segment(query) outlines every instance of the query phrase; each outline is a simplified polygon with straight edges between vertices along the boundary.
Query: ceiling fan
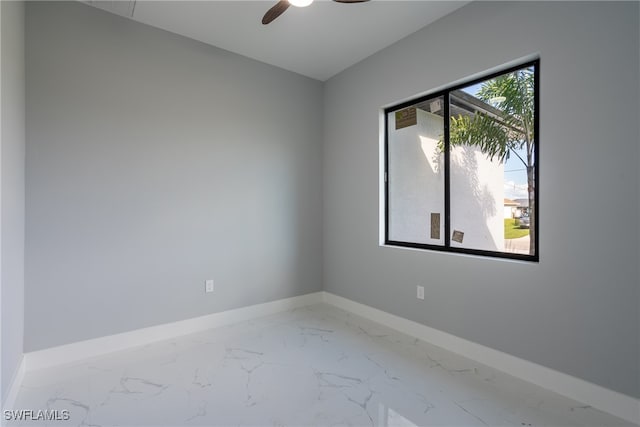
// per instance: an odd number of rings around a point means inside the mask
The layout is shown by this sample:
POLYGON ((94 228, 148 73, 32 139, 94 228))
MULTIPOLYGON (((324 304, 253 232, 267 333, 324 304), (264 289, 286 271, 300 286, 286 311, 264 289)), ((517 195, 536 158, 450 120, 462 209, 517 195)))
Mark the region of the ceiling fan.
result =
MULTIPOLYGON (((298 7, 304 7, 310 5, 314 0, 281 0, 272 7, 267 11, 262 19, 262 24, 266 25, 270 23, 277 18, 282 14, 292 5, 298 7)), ((339 3, 360 3, 370 1, 368 0, 332 0, 339 3)))

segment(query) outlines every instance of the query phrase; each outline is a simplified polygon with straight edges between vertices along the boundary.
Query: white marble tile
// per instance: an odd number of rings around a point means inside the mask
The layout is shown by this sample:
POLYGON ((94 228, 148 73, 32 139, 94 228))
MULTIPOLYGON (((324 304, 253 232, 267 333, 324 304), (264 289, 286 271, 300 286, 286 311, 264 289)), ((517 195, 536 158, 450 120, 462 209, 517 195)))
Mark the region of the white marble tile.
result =
POLYGON ((27 373, 17 398, 16 408, 31 410, 68 410, 71 418, 66 421, 12 422, 10 426, 234 426, 239 425, 274 426, 625 426, 629 423, 444 350, 325 304, 311 306, 95 358, 80 363, 27 373))

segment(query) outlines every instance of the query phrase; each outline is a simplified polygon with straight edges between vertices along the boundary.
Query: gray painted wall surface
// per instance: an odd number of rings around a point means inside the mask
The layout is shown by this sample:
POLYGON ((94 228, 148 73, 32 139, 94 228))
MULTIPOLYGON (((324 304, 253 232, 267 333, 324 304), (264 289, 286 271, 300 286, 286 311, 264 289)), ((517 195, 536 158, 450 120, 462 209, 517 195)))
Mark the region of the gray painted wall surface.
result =
POLYGON ((325 86, 324 206, 324 273, 326 290, 632 396, 640 397, 638 229, 639 63, 638 3, 476 2, 461 9, 330 79, 325 86), (540 264, 536 264, 378 246, 379 197, 378 138, 380 108, 526 56, 539 55, 541 59, 540 206, 540 264), (425 285, 425 302, 415 299, 416 285, 425 285))
POLYGON ((74 2, 28 3, 27 10, 27 199, 25 351, 30 351, 321 290, 322 283, 322 83, 74 2), (216 280, 216 292, 204 295, 204 281, 209 278, 216 280))
POLYGON ((6 398, 10 383, 16 372, 22 356, 24 331, 24 301, 25 175, 25 98, 24 3, 1 1, 0 6, 1 74, 1 135, 0 139, 1 225, 1 318, 2 354, 1 372, 2 402, 6 398))

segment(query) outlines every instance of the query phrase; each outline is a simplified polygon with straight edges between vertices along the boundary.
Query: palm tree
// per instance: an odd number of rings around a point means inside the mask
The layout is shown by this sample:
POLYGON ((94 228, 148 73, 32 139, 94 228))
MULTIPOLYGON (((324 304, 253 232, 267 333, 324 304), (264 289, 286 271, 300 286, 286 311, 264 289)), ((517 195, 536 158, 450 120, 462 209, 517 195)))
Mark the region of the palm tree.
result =
POLYGON ((493 107, 484 112, 477 111, 472 115, 461 114, 450 118, 450 146, 465 145, 476 146, 492 160, 497 159, 502 163, 514 155, 524 164, 527 174, 529 210, 530 220, 530 254, 535 254, 535 211, 535 122, 535 86, 534 67, 532 66, 496 77, 483 83, 476 97, 493 107))

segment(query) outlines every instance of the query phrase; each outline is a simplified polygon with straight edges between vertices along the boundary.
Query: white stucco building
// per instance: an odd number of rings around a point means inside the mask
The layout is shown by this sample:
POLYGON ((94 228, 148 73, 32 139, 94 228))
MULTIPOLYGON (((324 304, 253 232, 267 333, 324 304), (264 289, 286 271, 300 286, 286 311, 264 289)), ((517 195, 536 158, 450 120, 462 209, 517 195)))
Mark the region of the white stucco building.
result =
MULTIPOLYGON (((438 142, 443 136, 443 112, 428 101, 416 107, 416 125, 395 129, 393 113, 389 116, 388 147, 389 175, 389 236, 390 240, 439 245, 444 244, 444 156, 438 148, 438 142), (431 219, 434 213, 440 215, 440 229, 439 238, 432 238, 431 219)), ((496 160, 492 161, 476 147, 458 146, 452 148, 450 157, 451 231, 458 230, 465 234, 462 243, 451 241, 452 246, 494 251, 504 251, 504 165, 496 160)))

